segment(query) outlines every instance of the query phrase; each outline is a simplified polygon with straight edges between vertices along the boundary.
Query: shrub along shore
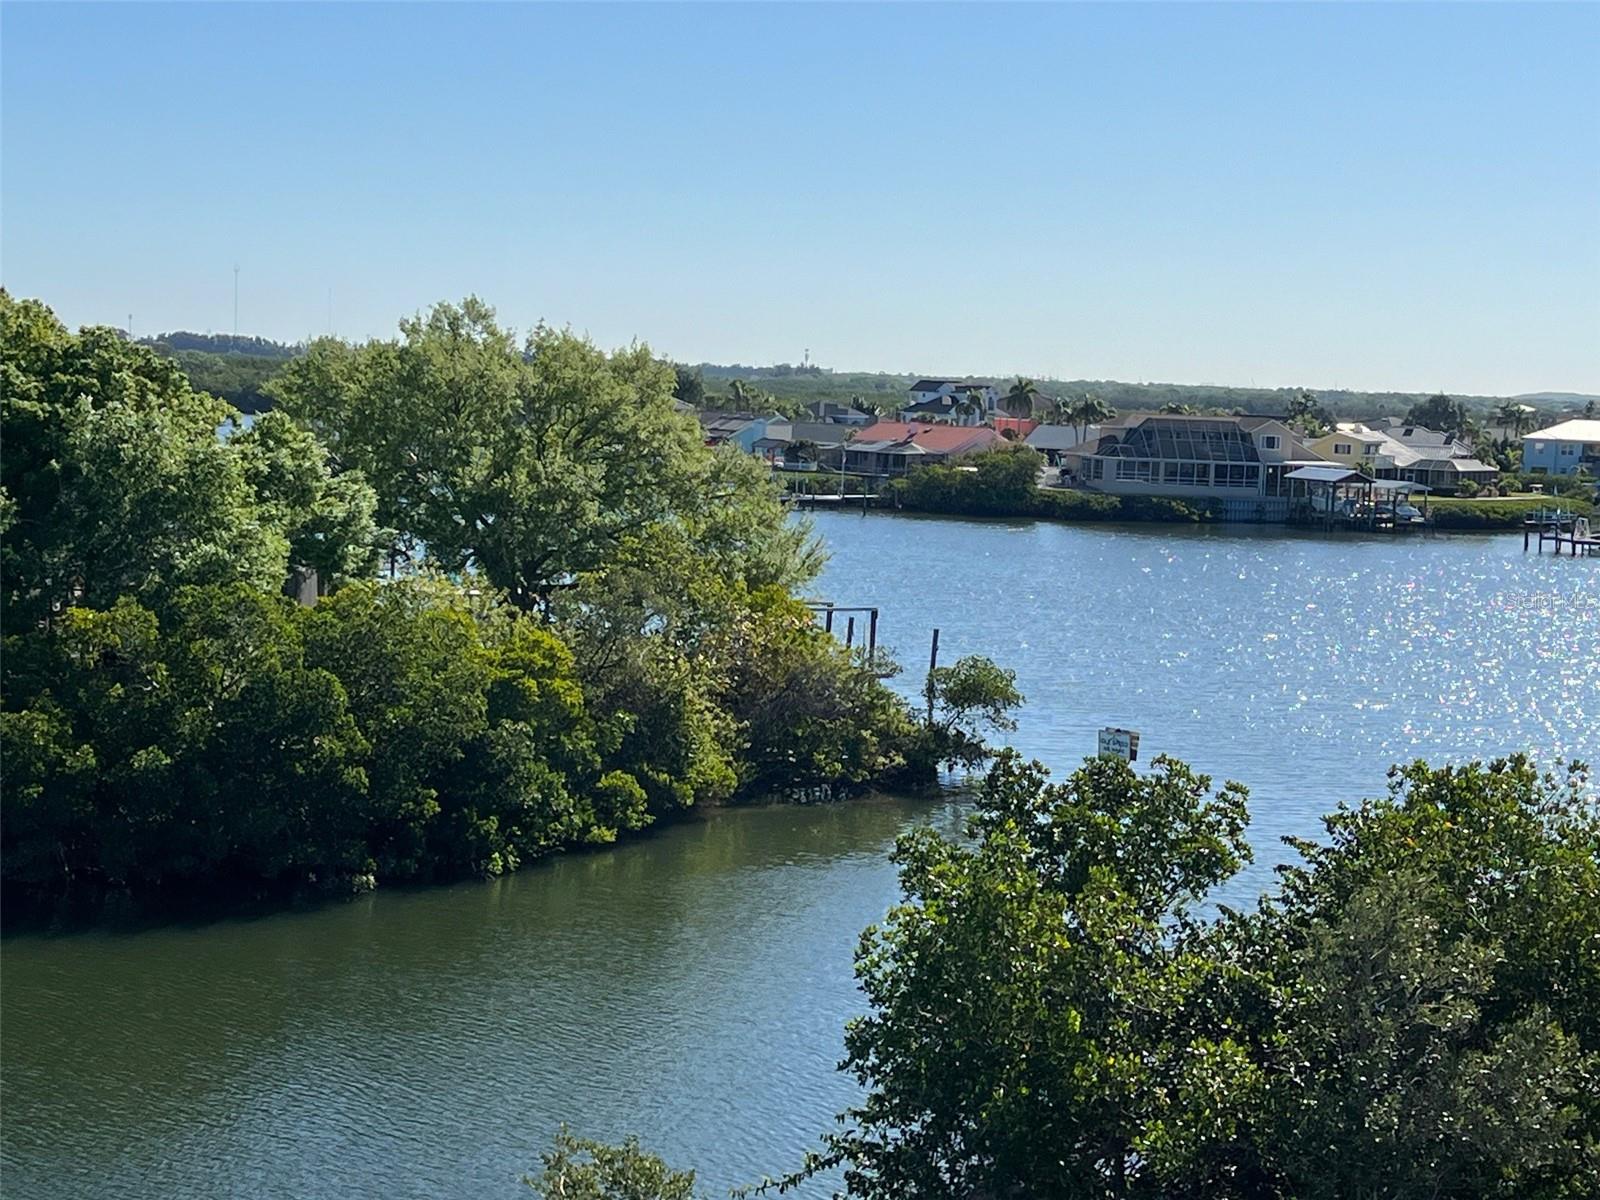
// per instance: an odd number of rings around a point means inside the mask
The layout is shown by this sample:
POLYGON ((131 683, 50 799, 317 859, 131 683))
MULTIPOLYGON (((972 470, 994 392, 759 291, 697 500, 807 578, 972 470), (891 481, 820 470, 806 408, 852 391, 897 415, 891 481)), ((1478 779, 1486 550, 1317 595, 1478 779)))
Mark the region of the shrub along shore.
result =
MULTIPOLYGON (((1041 488, 1036 481, 1044 459, 1030 448, 1015 446, 975 455, 961 466, 930 466, 886 482, 879 491, 879 505, 929 514, 1043 519, 1087 523, 1121 522, 1202 523, 1220 521, 1220 513, 1202 500, 1113 495, 1076 490, 1041 488)), ((1520 528, 1526 518, 1538 509, 1556 506, 1585 515, 1592 514, 1592 503, 1582 499, 1531 496, 1492 499, 1430 498, 1428 508, 1435 529, 1477 531, 1520 528)))

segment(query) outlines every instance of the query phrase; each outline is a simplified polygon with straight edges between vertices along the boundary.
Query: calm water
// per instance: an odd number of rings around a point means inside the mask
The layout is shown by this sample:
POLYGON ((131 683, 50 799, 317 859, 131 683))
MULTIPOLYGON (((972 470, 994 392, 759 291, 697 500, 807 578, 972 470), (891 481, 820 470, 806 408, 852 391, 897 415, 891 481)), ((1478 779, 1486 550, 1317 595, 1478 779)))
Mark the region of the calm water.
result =
MULTIPOLYGON (((914 821, 958 828, 961 803, 878 799, 845 806, 723 813, 617 850, 560 860, 499 882, 376 896, 318 911, 157 930, 8 938, 3 962, 3 1193, 10 1197, 510 1196, 558 1121, 609 1139, 633 1130, 716 1189, 790 1167, 853 1091, 834 1071, 842 1023, 858 1006, 849 968, 855 938, 896 896, 886 849, 914 821)), ((1101 724, 1141 729, 1146 753, 1168 752, 1251 786, 1260 863, 1232 898, 1244 899, 1266 884, 1281 833, 1316 833, 1316 815, 1331 804, 1381 790, 1389 762, 1418 756, 1455 759, 1528 747, 1549 759, 1600 753, 1600 563, 1522 555, 1519 537, 1331 542, 1253 531, 1095 529, 824 514, 817 522, 835 555, 821 590, 840 603, 878 603, 884 636, 918 672, 937 624, 945 660, 979 650, 1015 666, 1030 702, 1015 742, 1058 768, 1087 754, 1101 724)))

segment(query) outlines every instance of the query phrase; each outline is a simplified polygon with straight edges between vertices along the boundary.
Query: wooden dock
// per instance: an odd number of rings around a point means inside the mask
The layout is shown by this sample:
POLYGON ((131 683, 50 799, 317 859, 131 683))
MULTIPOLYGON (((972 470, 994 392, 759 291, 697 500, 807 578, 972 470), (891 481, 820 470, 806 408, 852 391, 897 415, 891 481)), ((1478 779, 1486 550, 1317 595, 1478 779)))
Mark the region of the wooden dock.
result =
POLYGON ((1547 543, 1551 544, 1556 555, 1561 556, 1564 545, 1573 557, 1590 555, 1600 553, 1600 538, 1593 535, 1588 518, 1557 509, 1552 512, 1541 510, 1526 520, 1523 524, 1525 553, 1532 546, 1541 554, 1547 543))

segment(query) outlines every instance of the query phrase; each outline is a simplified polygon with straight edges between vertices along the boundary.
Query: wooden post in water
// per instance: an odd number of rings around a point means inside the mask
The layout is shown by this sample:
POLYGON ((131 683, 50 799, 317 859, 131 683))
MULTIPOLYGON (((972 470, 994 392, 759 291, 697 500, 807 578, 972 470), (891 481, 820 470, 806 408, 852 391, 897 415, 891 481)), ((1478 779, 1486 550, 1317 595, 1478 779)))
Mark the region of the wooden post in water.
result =
POLYGON ((926 690, 927 698, 927 723, 931 726, 933 722, 934 698, 933 673, 937 669, 940 631, 936 628, 932 632, 929 673, 926 690))
POLYGON ((875 606, 870 611, 868 631, 868 647, 869 655, 875 655, 876 643, 876 636, 878 621, 878 610, 875 606))
POLYGON ((855 625, 855 616, 850 616, 847 621, 846 642, 847 651, 853 646, 853 640, 855 625))
POLYGON ((831 633, 833 628, 834 606, 832 602, 827 602, 827 610, 825 616, 825 632, 831 633))

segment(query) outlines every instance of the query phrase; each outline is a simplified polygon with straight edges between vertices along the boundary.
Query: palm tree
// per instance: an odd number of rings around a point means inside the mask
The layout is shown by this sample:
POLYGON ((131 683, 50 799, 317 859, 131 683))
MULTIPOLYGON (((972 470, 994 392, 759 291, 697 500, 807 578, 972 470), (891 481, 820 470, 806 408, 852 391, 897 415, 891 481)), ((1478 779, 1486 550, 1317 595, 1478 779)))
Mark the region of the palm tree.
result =
POLYGON ((981 424, 986 413, 985 397, 980 390, 972 390, 962 394, 955 402, 953 411, 957 415, 963 417, 970 415, 975 418, 975 424, 981 424))
POLYGON ((729 398, 735 409, 741 411, 747 408, 754 394, 754 390, 741 379, 734 379, 729 386, 729 398))
POLYGON ((1088 427, 1112 419, 1116 416, 1116 410, 1097 396, 1086 392, 1082 397, 1067 408, 1065 415, 1073 427, 1080 430, 1080 441, 1086 439, 1088 427))
POLYGON ((1172 401, 1163 405, 1159 411, 1163 414, 1170 415, 1195 415, 1196 409, 1190 405, 1172 401))
POLYGON ((1018 376, 1001 401, 1001 406, 1008 415, 1014 418, 1023 418, 1031 416, 1040 393, 1034 381, 1018 376))

